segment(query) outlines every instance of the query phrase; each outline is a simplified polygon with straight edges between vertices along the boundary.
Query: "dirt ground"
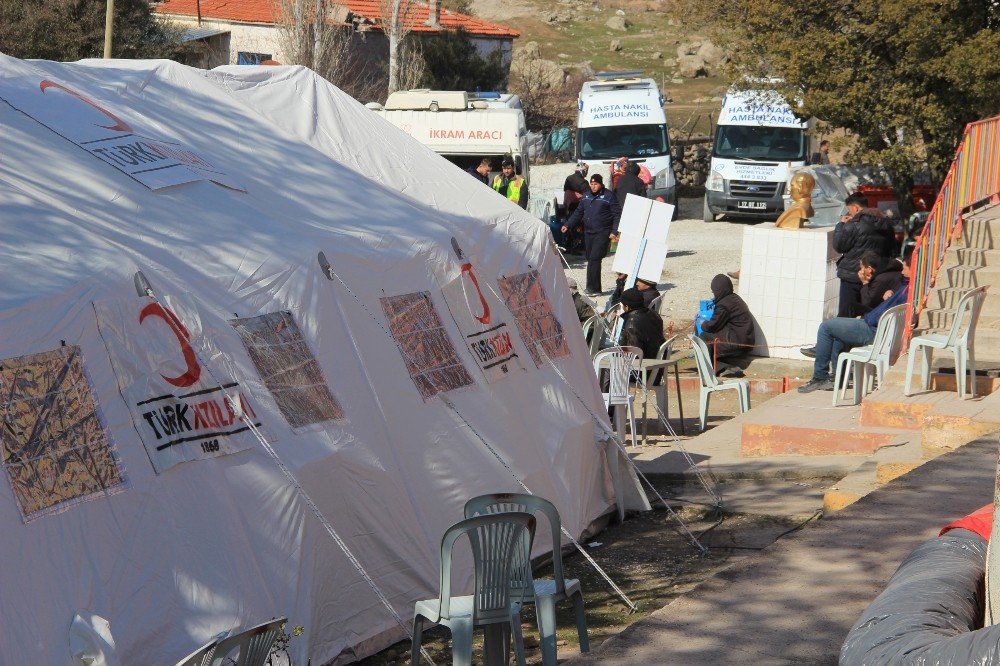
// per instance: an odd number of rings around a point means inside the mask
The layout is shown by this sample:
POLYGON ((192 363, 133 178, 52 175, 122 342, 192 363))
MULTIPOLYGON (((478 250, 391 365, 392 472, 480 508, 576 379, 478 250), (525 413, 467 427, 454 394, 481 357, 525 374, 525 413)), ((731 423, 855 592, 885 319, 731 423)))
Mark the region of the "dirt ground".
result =
MULTIPOLYGON (((581 555, 574 551, 564 554, 564 565, 567 577, 580 579, 585 595, 590 646, 595 647, 651 612, 689 591, 706 579, 736 562, 765 548, 779 538, 810 522, 813 518, 721 513, 707 507, 675 503, 675 508, 690 530, 709 551, 703 556, 672 517, 663 509, 627 517, 626 522, 608 527, 587 543, 588 552, 640 609, 633 614, 581 555)), ((557 615, 559 660, 563 661, 580 653, 571 604, 561 604, 557 615)), ((437 665, 451 663, 450 643, 446 629, 439 627, 425 633, 425 646, 437 665)), ((402 642, 361 662, 366 666, 395 666, 409 663, 409 642, 402 642)), ((522 616, 528 664, 541 664, 533 607, 527 606, 522 616)), ((478 635, 474 648, 473 664, 482 664, 482 638, 478 635)), ((535 573, 540 577, 551 576, 551 565, 535 573)), ((660 484, 660 492, 666 494, 675 489, 660 484)))
MULTIPOLYGON (((576 549, 563 551, 566 577, 580 579, 584 590, 590 645, 594 647, 743 558, 755 554, 783 536, 817 519, 815 514, 776 515, 770 514, 732 513, 715 509, 711 497, 700 486, 654 477, 650 480, 681 518, 686 530, 659 504, 652 512, 629 514, 624 523, 612 524, 584 543, 586 550, 640 609, 633 614, 576 549), (709 550, 705 555, 692 543, 688 530, 709 550)), ((580 653, 571 603, 558 607, 558 651, 560 662, 580 653)), ((439 627, 425 632, 424 644, 436 664, 449 664, 451 659, 448 631, 439 627)), ((360 662, 365 666, 399 666, 409 663, 409 641, 402 642, 360 662)), ((541 664, 533 607, 528 605, 522 615, 528 664, 541 664)), ((687 438, 697 434, 697 392, 683 392, 687 438)), ((737 412, 736 405, 722 396, 713 404, 708 429, 727 420, 737 412)), ((796 485, 820 489, 830 484, 828 479, 797 479, 796 485)), ((650 427, 650 444, 663 443, 668 437, 658 424, 650 427)), ((724 497, 743 481, 727 480, 714 487, 724 497)), ((482 664, 482 635, 476 635, 473 664, 482 664)), ((552 575, 550 564, 534 572, 540 579, 552 575)), ((753 399, 758 404, 774 396, 758 393, 753 399)), ((671 423, 679 430, 675 408, 671 410, 671 423)), ((655 503, 655 495, 647 493, 655 503)))

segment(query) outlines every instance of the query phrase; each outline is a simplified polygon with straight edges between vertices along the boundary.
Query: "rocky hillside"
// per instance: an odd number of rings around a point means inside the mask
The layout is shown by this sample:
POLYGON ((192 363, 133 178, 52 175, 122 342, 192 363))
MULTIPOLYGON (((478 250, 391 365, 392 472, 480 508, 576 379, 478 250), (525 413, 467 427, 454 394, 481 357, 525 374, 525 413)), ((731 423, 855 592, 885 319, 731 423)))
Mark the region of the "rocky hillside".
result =
POLYGON ((726 61, 726 54, 703 35, 701 26, 687 24, 672 8, 671 0, 471 0, 470 6, 472 13, 483 18, 504 23, 522 32, 515 44, 515 51, 525 51, 528 58, 515 58, 515 63, 542 60, 547 71, 583 72, 587 77, 596 71, 621 70, 641 70, 658 81, 665 98, 671 125, 685 132, 705 132, 717 114, 727 83, 720 75, 719 66, 726 61))

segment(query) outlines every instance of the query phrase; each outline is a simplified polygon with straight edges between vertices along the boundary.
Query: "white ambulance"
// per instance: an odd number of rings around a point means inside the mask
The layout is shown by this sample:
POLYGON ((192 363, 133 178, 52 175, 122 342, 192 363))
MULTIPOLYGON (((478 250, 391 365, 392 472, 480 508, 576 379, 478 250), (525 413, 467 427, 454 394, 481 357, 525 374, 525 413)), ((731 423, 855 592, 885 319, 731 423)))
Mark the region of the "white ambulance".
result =
POLYGON ((776 220, 784 209, 782 194, 793 170, 806 164, 810 152, 810 138, 807 132, 812 123, 796 116, 787 101, 779 94, 771 90, 731 90, 724 99, 714 139, 709 173, 705 185, 703 216, 705 221, 712 221, 720 214, 761 219, 776 220))
POLYGON ((591 175, 601 173, 606 186, 611 187, 610 166, 622 156, 647 168, 653 179, 646 194, 651 198, 662 197, 667 203, 676 204, 676 183, 671 164, 671 153, 667 130, 667 121, 662 98, 655 81, 650 78, 638 78, 639 72, 598 74, 598 80, 585 82, 580 91, 575 151, 576 159, 589 165, 591 175))
POLYGON ((529 172, 526 124, 520 100, 516 95, 493 93, 468 93, 461 91, 435 91, 422 89, 396 92, 390 95, 384 105, 368 104, 369 108, 434 151, 463 169, 477 166, 483 157, 490 158, 493 172, 499 172, 501 159, 508 155, 514 160, 516 172, 529 181, 529 172))

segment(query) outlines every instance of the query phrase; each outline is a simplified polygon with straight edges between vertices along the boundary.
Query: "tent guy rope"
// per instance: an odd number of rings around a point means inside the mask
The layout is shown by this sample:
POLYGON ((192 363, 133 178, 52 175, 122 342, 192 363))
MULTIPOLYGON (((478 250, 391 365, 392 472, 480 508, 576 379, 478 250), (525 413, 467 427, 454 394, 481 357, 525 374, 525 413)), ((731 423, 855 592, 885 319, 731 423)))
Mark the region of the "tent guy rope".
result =
MULTIPOLYGON (((350 288, 331 266, 327 260, 324 253, 320 251, 318 258, 321 269, 325 271, 329 279, 338 281, 358 304, 389 338, 407 360, 413 361, 409 354, 398 344, 392 334, 350 288)), ((438 397, 452 410, 486 447, 491 454, 502 464, 524 490, 530 494, 534 494, 523 482, 498 453, 458 410, 452 401, 446 398, 443 392, 438 392, 438 397)), ((561 527, 563 534, 567 536, 588 561, 623 601, 632 613, 639 608, 621 590, 608 575, 580 545, 574 537, 565 528, 561 527)))

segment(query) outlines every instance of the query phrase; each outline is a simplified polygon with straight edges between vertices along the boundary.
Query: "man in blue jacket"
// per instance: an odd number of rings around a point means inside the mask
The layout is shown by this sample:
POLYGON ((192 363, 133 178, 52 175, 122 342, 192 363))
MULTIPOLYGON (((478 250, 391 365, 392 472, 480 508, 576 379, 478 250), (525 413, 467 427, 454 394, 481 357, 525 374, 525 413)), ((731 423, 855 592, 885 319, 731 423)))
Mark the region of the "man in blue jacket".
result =
MULTIPOLYGON (((904 281, 897 289, 877 306, 859 318, 838 317, 824 321, 820 325, 817 335, 813 376, 809 382, 797 389, 801 394, 819 390, 834 390, 834 381, 829 368, 835 368, 840 354, 855 347, 868 345, 873 342, 879 319, 883 313, 892 307, 906 303, 909 295, 909 285, 904 281)), ((905 280, 909 278, 910 258, 906 257, 903 261, 902 273, 905 280)))
POLYGON ((584 228, 585 254, 588 261, 585 294, 592 296, 601 293, 601 262, 608 252, 612 238, 616 239, 618 235, 617 231, 621 213, 621 207, 613 192, 605 188, 601 174, 594 174, 589 180, 590 191, 581 199, 578 207, 562 228, 563 232, 575 227, 582 220, 584 228))

